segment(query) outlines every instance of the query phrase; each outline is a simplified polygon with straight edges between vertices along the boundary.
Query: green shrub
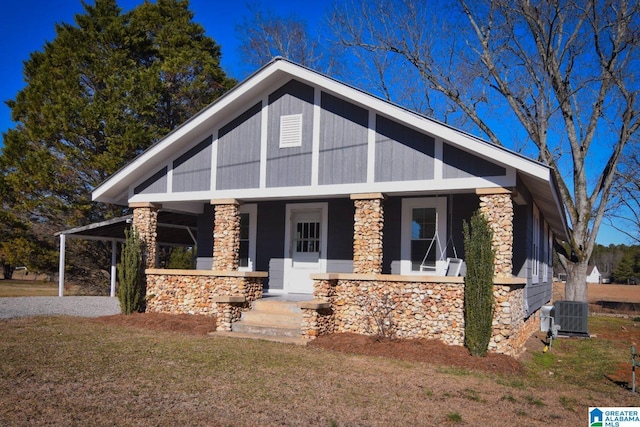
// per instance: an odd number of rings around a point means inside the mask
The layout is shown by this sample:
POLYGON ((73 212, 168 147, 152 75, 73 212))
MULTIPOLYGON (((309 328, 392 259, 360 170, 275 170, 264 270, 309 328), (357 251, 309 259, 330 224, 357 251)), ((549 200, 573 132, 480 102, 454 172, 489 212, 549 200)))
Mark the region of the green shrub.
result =
POLYGON ((144 311, 145 292, 146 294, 144 275, 142 248, 138 233, 135 229, 125 230, 125 242, 122 249, 121 257, 121 261, 118 265, 118 276, 119 282, 118 297, 123 314, 130 314, 134 312, 140 312, 144 311))
POLYGON ((487 220, 480 211, 476 211, 472 217, 469 225, 465 220, 463 224, 465 255, 467 267, 465 279, 465 345, 472 356, 486 356, 492 332, 492 324, 494 312, 493 286, 495 253, 492 247, 492 233, 487 220))

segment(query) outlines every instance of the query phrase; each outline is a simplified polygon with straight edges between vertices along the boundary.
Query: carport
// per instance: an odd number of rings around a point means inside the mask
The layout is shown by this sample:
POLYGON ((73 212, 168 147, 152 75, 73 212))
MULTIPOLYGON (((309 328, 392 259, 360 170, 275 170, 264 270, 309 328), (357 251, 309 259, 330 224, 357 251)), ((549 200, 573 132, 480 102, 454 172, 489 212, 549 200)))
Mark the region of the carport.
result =
MULTIPOLYGON (((116 296, 116 282, 117 244, 125 242, 125 231, 132 222, 133 214, 127 215, 59 232, 54 235, 60 238, 59 255, 59 297, 64 296, 66 238, 107 241, 111 241, 110 294, 111 298, 116 296)), ((157 235, 157 246, 185 247, 196 246, 197 216, 160 210, 158 214, 157 235)))

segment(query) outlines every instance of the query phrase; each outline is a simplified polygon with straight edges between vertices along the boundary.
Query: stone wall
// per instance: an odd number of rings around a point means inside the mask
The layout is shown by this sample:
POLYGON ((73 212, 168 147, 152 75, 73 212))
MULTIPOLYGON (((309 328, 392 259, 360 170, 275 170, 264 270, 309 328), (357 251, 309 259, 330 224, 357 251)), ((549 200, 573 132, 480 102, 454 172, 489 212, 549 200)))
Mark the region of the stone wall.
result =
POLYGON ((427 281, 423 278, 410 278, 406 276, 342 274, 328 274, 326 278, 314 282, 314 295, 316 299, 330 301, 332 310, 331 327, 326 328, 338 333, 349 332, 368 335, 384 335, 399 338, 422 338, 437 339, 452 345, 463 345, 464 333, 464 319, 463 304, 464 286, 460 277, 443 277, 438 281, 427 281))
POLYGON ((530 334, 522 341, 521 336, 525 326, 524 295, 524 283, 509 284, 509 283, 501 284, 502 280, 498 279, 494 285, 494 295, 495 307, 492 337, 489 344, 489 351, 505 354, 513 356, 518 356, 524 349, 524 345, 530 334))
POLYGON ((178 314, 194 314, 212 316, 216 315, 220 319, 224 319, 224 304, 215 301, 217 297, 232 296, 243 296, 243 303, 235 304, 238 312, 249 309, 253 301, 262 297, 262 282, 267 273, 253 272, 220 272, 204 270, 178 270, 150 269, 146 271, 147 283, 147 312, 178 314))
POLYGON ((130 204, 130 207, 134 207, 132 223, 133 227, 137 231, 142 244, 142 255, 145 268, 153 268, 156 266, 157 236, 157 219, 160 206, 146 203, 130 204))
POLYGON ((363 194, 361 195, 352 195, 351 198, 354 202, 355 209, 354 220, 353 259, 353 272, 366 274, 371 273, 382 273, 383 249, 383 231, 384 221, 383 198, 382 194, 363 194))
POLYGON ((513 234, 513 203, 510 191, 506 190, 499 192, 495 189, 487 189, 485 194, 479 190, 480 210, 486 217, 493 232, 493 238, 492 245, 495 251, 494 275, 498 278, 508 278, 512 277, 513 234))
POLYGON ((223 271, 238 271, 239 261, 240 231, 240 226, 239 203, 234 200, 224 201, 211 201, 214 206, 214 236, 213 259, 212 269, 223 271))
MULTIPOLYGON (((340 274, 314 274, 314 298, 319 301, 328 301, 332 309, 305 316, 305 332, 303 338, 312 339, 325 333, 340 333, 349 332, 368 335, 384 335, 399 338, 419 338, 436 339, 450 345, 464 345, 464 283, 461 277, 443 277, 426 279, 422 277, 386 275, 340 274)), ((524 352, 524 344, 535 328, 534 316, 525 322, 523 305, 524 301, 524 279, 496 279, 494 294, 496 306, 494 317, 492 337, 488 351, 516 356, 524 352)))

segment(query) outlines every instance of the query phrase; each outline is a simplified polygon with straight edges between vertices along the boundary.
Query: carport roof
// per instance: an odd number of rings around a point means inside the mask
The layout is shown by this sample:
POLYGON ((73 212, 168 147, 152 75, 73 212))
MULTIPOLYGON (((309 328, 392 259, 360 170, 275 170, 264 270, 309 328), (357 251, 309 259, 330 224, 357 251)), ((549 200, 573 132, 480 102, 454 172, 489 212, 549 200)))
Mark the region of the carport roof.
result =
MULTIPOLYGON (((162 245, 195 246, 195 233, 197 230, 197 218, 195 215, 183 214, 161 210, 158 214, 157 235, 157 243, 162 245)), ((127 215, 91 224, 62 231, 55 234, 57 236, 63 235, 73 238, 78 238, 92 240, 125 241, 125 230, 132 221, 133 214, 127 215)))

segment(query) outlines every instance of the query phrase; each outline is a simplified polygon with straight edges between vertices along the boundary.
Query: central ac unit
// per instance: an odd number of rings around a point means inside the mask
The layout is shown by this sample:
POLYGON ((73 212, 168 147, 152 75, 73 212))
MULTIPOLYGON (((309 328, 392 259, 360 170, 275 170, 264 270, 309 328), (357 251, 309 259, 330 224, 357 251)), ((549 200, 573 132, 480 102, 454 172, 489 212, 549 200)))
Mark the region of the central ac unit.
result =
POLYGON ((554 305, 555 309, 555 314, 554 318, 555 324, 559 326, 559 334, 574 335, 589 336, 588 327, 588 305, 586 302, 566 301, 556 301, 554 305))

